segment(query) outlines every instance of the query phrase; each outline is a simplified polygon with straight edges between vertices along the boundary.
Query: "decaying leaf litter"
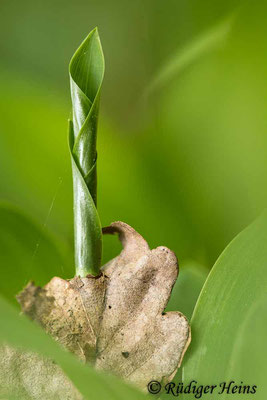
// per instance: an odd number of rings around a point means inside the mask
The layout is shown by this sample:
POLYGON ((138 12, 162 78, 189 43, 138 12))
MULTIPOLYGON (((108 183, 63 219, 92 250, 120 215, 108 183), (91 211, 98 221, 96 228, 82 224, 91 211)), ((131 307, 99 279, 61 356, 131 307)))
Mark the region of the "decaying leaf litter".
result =
POLYGON ((55 277, 43 288, 37 287, 31 282, 18 296, 23 312, 36 321, 61 344, 84 361, 94 364, 97 369, 109 371, 144 389, 150 380, 170 380, 175 374, 190 340, 190 327, 185 317, 179 312, 163 313, 166 306, 178 274, 177 257, 165 246, 150 250, 146 241, 130 226, 121 222, 116 222, 104 229, 104 233, 118 233, 124 247, 120 255, 104 266, 99 276, 75 277, 69 281, 55 277))

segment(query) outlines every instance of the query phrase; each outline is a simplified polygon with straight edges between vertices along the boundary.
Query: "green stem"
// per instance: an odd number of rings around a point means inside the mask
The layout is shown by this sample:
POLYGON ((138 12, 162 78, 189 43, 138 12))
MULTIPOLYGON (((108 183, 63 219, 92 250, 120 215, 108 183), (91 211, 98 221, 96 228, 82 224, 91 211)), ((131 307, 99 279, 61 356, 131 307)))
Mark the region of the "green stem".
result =
POLYGON ((96 149, 97 127, 100 91, 103 79, 104 71, 104 59, 97 28, 95 28, 88 36, 77 50, 71 60, 69 68, 72 104, 72 119, 69 124, 69 143, 72 161, 74 201, 75 266, 77 275, 84 277, 88 274, 98 275, 101 267, 102 243, 102 238, 101 225, 96 207, 97 191, 97 181, 96 164, 97 154, 96 149))

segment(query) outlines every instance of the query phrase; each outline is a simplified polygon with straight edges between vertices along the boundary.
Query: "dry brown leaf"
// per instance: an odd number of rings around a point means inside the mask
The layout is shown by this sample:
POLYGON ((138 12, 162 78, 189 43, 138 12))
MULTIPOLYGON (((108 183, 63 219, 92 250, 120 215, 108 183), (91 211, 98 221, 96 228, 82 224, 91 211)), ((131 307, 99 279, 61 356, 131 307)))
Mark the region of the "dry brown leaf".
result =
POLYGON ((122 222, 116 222, 103 229, 104 233, 118 233, 124 248, 121 254, 103 267, 101 275, 97 277, 88 276, 84 278, 76 277, 68 281, 55 277, 43 288, 37 287, 31 282, 18 296, 23 312, 36 321, 59 342, 83 360, 94 364, 97 369, 110 371, 144 389, 151 380, 165 381, 171 379, 181 362, 185 351, 190 342, 190 328, 187 320, 180 312, 164 312, 178 274, 178 266, 175 254, 166 247, 160 247, 150 250, 146 241, 133 228, 122 222))

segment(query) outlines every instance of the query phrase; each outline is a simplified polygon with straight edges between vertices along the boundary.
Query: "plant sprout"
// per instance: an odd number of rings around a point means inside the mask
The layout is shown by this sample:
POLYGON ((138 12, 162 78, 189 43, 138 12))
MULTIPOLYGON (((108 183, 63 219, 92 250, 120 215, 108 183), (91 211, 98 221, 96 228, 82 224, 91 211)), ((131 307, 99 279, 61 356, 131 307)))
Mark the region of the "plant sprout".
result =
POLYGON ((97 172, 96 167, 97 157, 96 144, 100 91, 104 73, 104 59, 97 28, 95 28, 84 41, 75 53, 71 60, 69 68, 72 104, 72 120, 69 121, 69 143, 72 161, 74 201, 74 223, 75 245, 75 261, 76 275, 84 277, 88 274, 95 275, 99 274, 101 264, 102 246, 102 236, 100 219, 96 208, 97 194, 97 172))

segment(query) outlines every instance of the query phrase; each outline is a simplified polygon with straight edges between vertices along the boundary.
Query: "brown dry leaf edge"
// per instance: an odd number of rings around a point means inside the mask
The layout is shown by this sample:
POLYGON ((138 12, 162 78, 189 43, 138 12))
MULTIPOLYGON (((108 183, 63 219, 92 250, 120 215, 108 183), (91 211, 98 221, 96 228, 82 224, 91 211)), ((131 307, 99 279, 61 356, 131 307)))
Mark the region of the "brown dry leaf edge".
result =
POLYGON ((55 276, 44 288, 36 287, 31 281, 17 297, 23 312, 42 326, 57 341, 81 359, 94 365, 98 369, 111 372, 144 389, 151 380, 164 381, 171 380, 181 363, 184 354, 190 342, 190 327, 184 315, 179 312, 164 312, 178 274, 178 266, 175 254, 166 247, 161 247, 151 250, 144 238, 128 225, 122 222, 115 222, 103 229, 103 233, 118 233, 123 246, 122 252, 102 268, 101 276, 96 277, 88 276, 84 278, 76 277, 70 280, 64 280, 55 276))

